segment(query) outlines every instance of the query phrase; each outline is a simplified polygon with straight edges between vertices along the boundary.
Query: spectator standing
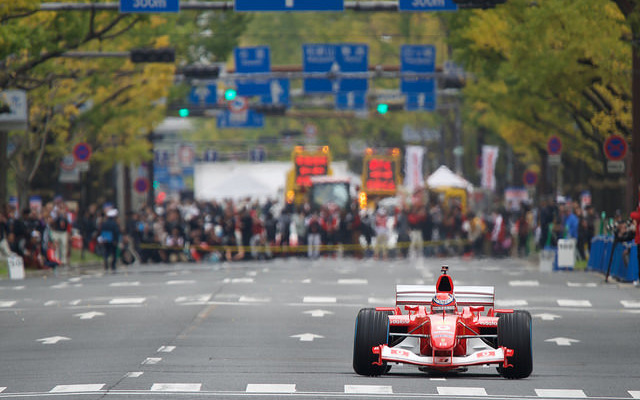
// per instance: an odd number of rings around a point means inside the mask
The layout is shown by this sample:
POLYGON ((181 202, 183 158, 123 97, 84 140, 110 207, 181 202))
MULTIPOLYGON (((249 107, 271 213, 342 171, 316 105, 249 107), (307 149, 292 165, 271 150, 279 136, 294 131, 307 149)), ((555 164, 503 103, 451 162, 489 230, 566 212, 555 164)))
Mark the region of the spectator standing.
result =
POLYGON ((68 254, 69 232, 69 221, 67 218, 66 208, 63 202, 59 202, 54 210, 53 218, 54 217, 51 235, 51 240, 55 243, 56 253, 56 258, 60 260, 62 265, 67 265, 68 261, 67 254, 68 254))
POLYGON ((310 259, 315 259, 319 258, 320 254, 321 237, 322 233, 321 222, 320 217, 314 212, 306 219, 307 233, 307 254, 310 259))
POLYGON ((101 223, 99 241, 103 246, 104 250, 103 258, 105 271, 109 271, 109 259, 111 259, 110 263, 112 272, 116 272, 117 253, 117 249, 120 236, 120 229, 116 219, 118 215, 118 210, 114 208, 107 210, 106 219, 101 223))
POLYGON ((407 258, 409 254, 409 248, 411 244, 411 235, 410 237, 411 228, 409 220, 409 213, 407 209, 402 205, 397 216, 396 223, 396 228, 398 237, 397 242, 397 246, 402 254, 403 258, 407 258))
POLYGON ((423 238, 422 225, 426 219, 425 207, 415 204, 411 206, 408 215, 408 220, 410 228, 410 243, 409 252, 417 257, 422 257, 423 255, 424 242, 423 238))
POLYGON ((375 227, 376 241, 374 249, 374 258, 381 258, 385 261, 388 257, 388 252, 389 232, 387 212, 384 207, 380 207, 376 213, 375 218, 375 227))

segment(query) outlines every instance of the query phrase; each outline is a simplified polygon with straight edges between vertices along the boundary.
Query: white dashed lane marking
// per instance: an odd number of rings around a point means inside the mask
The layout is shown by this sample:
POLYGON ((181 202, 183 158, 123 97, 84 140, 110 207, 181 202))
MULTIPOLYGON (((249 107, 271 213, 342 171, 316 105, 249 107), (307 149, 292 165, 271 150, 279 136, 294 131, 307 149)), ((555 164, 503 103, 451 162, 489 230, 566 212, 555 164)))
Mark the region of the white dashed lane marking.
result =
POLYGON ((0 387, 0 393, 2 393, 5 389, 6 391, 6 387, 0 387))
POLYGON ((127 378, 137 378, 143 375, 144 373, 140 371, 137 371, 133 372, 129 372, 124 376, 127 378))
POLYGON ((176 346, 160 346, 162 347, 158 348, 157 352, 161 352, 168 353, 173 352, 171 351, 175 350, 176 346))
POLYGON ((337 284, 346 285, 366 285, 368 284, 368 280, 366 279, 339 279, 337 284))
POLYGON ((111 287, 135 287, 140 286, 140 282, 138 281, 133 281, 129 282, 115 282, 108 285, 111 287))
POLYGON ((537 287, 539 286, 539 282, 535 280, 520 280, 518 281, 510 281, 509 284, 510 286, 519 287, 537 287))
POLYGON ((147 358, 140 364, 145 365, 154 365, 159 363, 162 359, 163 358, 155 357, 150 357, 148 358, 147 358))
POLYGON ((185 285, 194 284, 197 282, 194 280, 171 280, 166 282, 167 285, 185 285))
POLYGON ((0 308, 9 308, 14 306, 17 302, 18 301, 11 301, 13 300, 7 301, 1 300, 0 303, 0 308))
POLYGON ((141 304, 145 302, 147 298, 141 297, 132 297, 130 298, 114 298, 109 301, 109 304, 114 305, 124 305, 137 304, 141 304))
POLYGON ((344 385, 344 392, 348 394, 393 394, 392 386, 372 385, 344 385))
POLYGON ((487 396, 486 390, 484 388, 476 387, 437 387, 438 395, 457 396, 487 396))
POLYGON ((568 389, 570 390, 556 389, 535 389, 536 394, 540 397, 557 398, 587 398, 586 394, 582 390, 568 389))
POLYGON ((631 390, 627 392, 632 396, 632 398, 636 399, 640 399, 640 391, 631 391, 631 390))
POLYGON ((307 296, 303 298, 303 303, 336 303, 338 298, 334 297, 321 297, 311 296, 307 296))
POLYGON ((558 299, 557 302, 559 306, 564 307, 592 307, 592 303, 588 300, 582 300, 562 299, 558 299))
POLYGON ((75 384, 73 385, 60 385, 56 386, 52 389, 51 389, 50 393, 69 393, 74 392, 72 393, 85 392, 94 392, 101 391, 105 384, 75 384))
POLYGON ((619 302, 626 308, 640 308, 640 302, 636 301, 632 301, 622 300, 619 302))
POLYGON ((246 388, 246 392, 251 393, 296 393, 296 384, 248 384, 246 388))
POLYGON ((202 384, 198 383, 154 383, 151 388, 150 391, 171 392, 200 392, 202 384))

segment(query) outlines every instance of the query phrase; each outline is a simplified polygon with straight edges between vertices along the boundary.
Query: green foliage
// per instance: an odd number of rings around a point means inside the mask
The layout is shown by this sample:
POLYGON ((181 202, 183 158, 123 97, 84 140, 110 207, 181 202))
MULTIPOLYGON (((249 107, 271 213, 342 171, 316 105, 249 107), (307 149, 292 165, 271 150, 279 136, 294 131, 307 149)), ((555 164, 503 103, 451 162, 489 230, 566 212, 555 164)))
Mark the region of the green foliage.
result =
POLYGON ((468 119, 476 124, 499 134, 521 157, 525 162, 538 163, 549 136, 557 133, 566 143, 563 159, 577 160, 585 164, 596 174, 602 173, 602 141, 612 133, 623 133, 630 139, 630 46, 621 39, 629 32, 623 17, 613 2, 604 0, 530 2, 525 0, 513 0, 492 10, 454 14, 447 20, 451 33, 450 43, 454 49, 454 58, 463 65, 472 76, 464 91, 468 119))

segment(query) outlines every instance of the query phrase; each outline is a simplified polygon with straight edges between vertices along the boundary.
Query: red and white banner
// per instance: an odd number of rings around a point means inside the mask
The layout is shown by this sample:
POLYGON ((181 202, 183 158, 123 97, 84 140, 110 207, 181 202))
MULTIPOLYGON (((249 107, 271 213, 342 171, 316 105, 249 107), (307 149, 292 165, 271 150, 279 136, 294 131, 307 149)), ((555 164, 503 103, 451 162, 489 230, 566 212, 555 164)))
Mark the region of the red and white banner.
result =
POLYGON ((481 186, 486 189, 495 190, 496 186, 495 173, 495 167, 498 156, 499 150, 499 146, 482 145, 482 175, 481 186))
POLYGON ((405 176, 404 185, 410 193, 416 189, 424 186, 423 167, 423 160, 425 149, 423 146, 406 146, 405 157, 405 176))

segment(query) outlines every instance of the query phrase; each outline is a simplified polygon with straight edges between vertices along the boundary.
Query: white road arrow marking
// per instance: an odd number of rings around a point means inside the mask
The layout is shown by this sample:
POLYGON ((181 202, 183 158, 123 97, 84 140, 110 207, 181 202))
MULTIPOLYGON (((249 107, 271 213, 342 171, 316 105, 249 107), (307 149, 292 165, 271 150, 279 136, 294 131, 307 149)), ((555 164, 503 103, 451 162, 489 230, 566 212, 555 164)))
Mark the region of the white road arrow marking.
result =
POLYGON ((325 337, 323 336, 310 333, 303 333, 305 334, 292 335, 291 338, 299 338, 300 341, 312 341, 317 338, 317 339, 321 339, 325 337))
POLYGON ((318 309, 314 310, 311 310, 303 312, 306 314, 310 314, 313 317, 323 317, 326 315, 330 315, 334 314, 333 312, 325 310, 318 309))
POLYGON ((548 320, 552 321, 556 319, 557 318, 562 318, 561 316, 549 313, 542 313, 538 314, 535 314, 532 316, 540 318, 543 320, 548 320))
POLYGON ((581 341, 579 340, 570 338, 558 337, 556 338, 551 338, 544 341, 547 342, 554 342, 559 346, 571 346, 573 342, 574 343, 578 343, 581 341))
POLYGON ((90 311, 90 312, 74 314, 74 316, 78 317, 83 320, 92 319, 97 316, 104 316, 105 314, 101 312, 94 311, 90 311))
POLYGON ((55 337, 50 337, 38 339, 35 341, 39 341, 43 344, 55 344, 59 342, 60 341, 64 341, 71 340, 70 338, 61 336, 53 336, 55 337))

